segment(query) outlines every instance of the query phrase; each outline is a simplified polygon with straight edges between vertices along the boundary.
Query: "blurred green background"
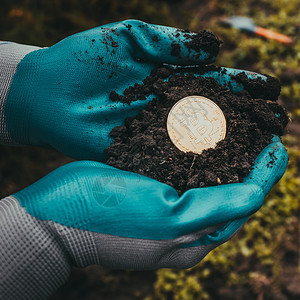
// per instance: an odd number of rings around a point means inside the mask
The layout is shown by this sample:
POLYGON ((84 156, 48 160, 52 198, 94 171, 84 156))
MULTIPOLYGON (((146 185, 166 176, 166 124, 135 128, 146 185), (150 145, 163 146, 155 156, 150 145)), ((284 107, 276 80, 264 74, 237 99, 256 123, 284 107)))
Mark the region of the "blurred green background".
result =
MULTIPOLYGON (((41 46, 49 46, 67 36, 74 33, 110 22, 133 18, 152 23, 172 26, 194 30, 209 29, 224 41, 217 63, 219 65, 246 69, 275 76, 282 81, 282 91, 280 101, 289 111, 292 121, 284 140, 290 157, 288 169, 283 178, 267 198, 262 209, 255 214, 235 238, 213 251, 197 266, 188 270, 171 270, 167 269, 145 272, 113 271, 96 266, 92 266, 83 270, 74 268, 69 282, 50 299, 116 299, 120 300, 135 299, 188 299, 259 299, 291 300, 300 298, 299 212, 300 188, 300 138, 300 42, 299 38, 300 22, 300 0, 264 0, 260 1, 248 0, 172 1, 144 0, 38 0, 1 0, 0 21, 0 39, 41 46), (243 15, 253 18, 256 24, 292 36, 296 42, 291 46, 287 46, 247 34, 234 29, 224 28, 219 25, 220 18, 233 15, 243 15)), ((53 150, 30 148, 12 148, 1 146, 0 151, 0 185, 1 197, 11 194, 32 183, 59 166, 73 160, 53 150)))

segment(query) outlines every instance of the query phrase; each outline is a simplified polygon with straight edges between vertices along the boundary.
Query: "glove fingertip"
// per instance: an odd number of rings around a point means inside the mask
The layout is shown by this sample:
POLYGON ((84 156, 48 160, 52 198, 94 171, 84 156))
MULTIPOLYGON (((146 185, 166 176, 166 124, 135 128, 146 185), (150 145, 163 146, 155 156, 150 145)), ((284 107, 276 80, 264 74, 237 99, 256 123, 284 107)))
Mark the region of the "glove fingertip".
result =
POLYGON ((250 94, 252 98, 256 99, 259 98, 276 101, 280 95, 281 89, 281 85, 278 79, 274 77, 267 75, 259 74, 254 72, 243 70, 234 69, 226 68, 222 68, 225 72, 230 78, 231 81, 235 82, 238 86, 242 86, 244 90, 245 90, 250 94))
POLYGON ((221 42, 214 34, 208 31, 192 32, 186 30, 165 26, 150 24, 136 20, 127 20, 122 22, 123 29, 129 31, 130 43, 134 44, 136 52, 134 53, 141 59, 145 59, 157 63, 162 63, 178 65, 194 65, 212 63, 218 54, 221 42))
POLYGON ((254 183, 261 187, 265 195, 269 192, 274 185, 278 182, 283 175, 286 169, 288 161, 288 155, 286 150, 283 144, 274 138, 275 141, 264 149, 257 158, 254 166, 252 170, 249 175, 245 178, 244 183, 254 183))
MULTIPOLYGON (((208 62, 213 62, 216 58, 219 52, 221 42, 214 34, 210 32, 205 30, 197 33, 186 31, 178 30, 178 34, 180 41, 183 46, 179 54, 175 51, 172 53, 175 57, 177 54, 179 58, 187 59, 189 63, 191 60, 197 63, 201 57, 202 58, 206 54, 208 62)), ((172 45, 178 45, 175 40, 172 45)))

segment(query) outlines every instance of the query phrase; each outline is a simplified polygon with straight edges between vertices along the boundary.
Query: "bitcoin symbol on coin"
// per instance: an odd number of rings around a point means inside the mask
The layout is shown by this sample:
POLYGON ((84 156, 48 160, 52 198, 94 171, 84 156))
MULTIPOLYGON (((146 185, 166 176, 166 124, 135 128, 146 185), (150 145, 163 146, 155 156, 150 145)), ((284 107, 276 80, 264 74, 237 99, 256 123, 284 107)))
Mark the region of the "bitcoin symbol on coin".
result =
POLYGON ((192 152, 200 154, 204 149, 213 148, 217 142, 225 138, 226 132, 226 120, 222 111, 214 102, 207 98, 200 96, 190 96, 182 99, 175 104, 170 110, 167 121, 167 128, 170 139, 179 150, 186 152, 192 152))

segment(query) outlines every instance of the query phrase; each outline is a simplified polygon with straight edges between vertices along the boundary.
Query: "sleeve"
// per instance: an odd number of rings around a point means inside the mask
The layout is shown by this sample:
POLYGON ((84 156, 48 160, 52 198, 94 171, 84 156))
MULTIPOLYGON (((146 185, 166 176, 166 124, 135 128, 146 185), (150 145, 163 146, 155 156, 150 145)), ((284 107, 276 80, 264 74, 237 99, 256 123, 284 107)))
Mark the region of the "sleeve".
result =
POLYGON ((17 199, 11 196, 0 200, 0 299, 12 300, 16 299, 31 300, 40 300, 47 299, 61 286, 66 282, 69 276, 71 268, 71 263, 69 255, 60 242, 44 224, 26 212, 25 208, 21 207, 17 199))
POLYGON ((15 145, 16 143, 9 135, 7 131, 5 120, 5 105, 6 101, 13 78, 13 77, 16 72, 19 62, 30 52, 39 49, 39 47, 25 45, 9 42, 4 41, 0 41, 0 144, 15 145))

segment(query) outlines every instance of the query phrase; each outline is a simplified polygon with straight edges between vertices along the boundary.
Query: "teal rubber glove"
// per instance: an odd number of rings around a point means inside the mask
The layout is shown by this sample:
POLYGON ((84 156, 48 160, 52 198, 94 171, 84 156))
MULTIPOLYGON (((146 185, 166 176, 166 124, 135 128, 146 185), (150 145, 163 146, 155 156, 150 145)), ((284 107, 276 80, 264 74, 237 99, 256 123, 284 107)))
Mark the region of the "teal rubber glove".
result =
MULTIPOLYGON (((190 43, 196 34, 174 28, 147 24, 136 20, 129 20, 99 27, 69 37, 51 47, 32 51, 26 55, 18 64, 7 94, 3 119, 5 123, 7 139, 19 144, 52 147, 70 156, 80 159, 102 160, 103 150, 112 142, 108 134, 113 127, 121 125, 125 117, 135 115, 148 101, 137 102, 128 107, 120 103, 114 103, 109 99, 109 95, 112 90, 121 91, 130 86, 140 82, 148 76, 155 65, 163 63, 182 65, 193 64, 204 64, 213 62, 219 50, 219 41, 212 34, 207 33, 195 50, 186 48, 185 43, 190 43)), ((2 49, 18 46, 5 44, 0 47, 0 57, 2 49)))
MULTIPOLYGON (((129 20, 92 29, 69 37, 49 48, 41 49, 15 44, 0 44, 0 142, 8 144, 17 144, 41 146, 54 148, 65 154, 78 159, 87 159, 100 161, 104 159, 104 150, 113 142, 109 134, 113 127, 121 125, 126 117, 136 115, 153 97, 126 105, 109 100, 109 95, 112 90, 122 93, 128 87, 141 82, 148 76, 155 65, 163 63, 185 66, 190 65, 208 64, 214 61, 219 49, 219 42, 211 33, 206 33, 196 46, 189 48, 196 34, 169 27, 153 25, 134 20, 129 20)), ((242 71, 221 69, 201 76, 212 77, 235 91, 243 90, 243 85, 232 80, 230 74, 242 71)), ((251 78, 259 75, 248 74, 251 78)))
POLYGON ((27 188, 0 201, 0 260, 1 264, 0 275, 0 296, 4 299, 45 299, 67 280, 71 266, 84 267, 91 264, 97 264, 112 268, 127 269, 188 268, 196 264, 211 250, 233 236, 253 213, 260 208, 266 195, 283 174, 287 164, 287 153, 278 138, 274 138, 274 142, 264 149, 257 159, 253 169, 243 183, 231 184, 206 188, 191 189, 179 197, 172 187, 149 178, 137 174, 119 170, 98 162, 86 161, 75 162, 61 167, 27 188))

